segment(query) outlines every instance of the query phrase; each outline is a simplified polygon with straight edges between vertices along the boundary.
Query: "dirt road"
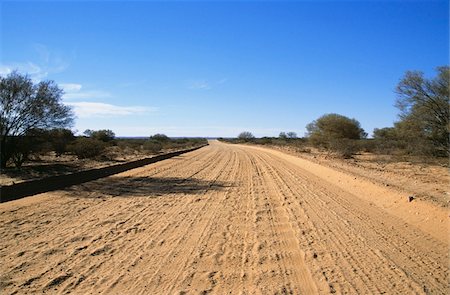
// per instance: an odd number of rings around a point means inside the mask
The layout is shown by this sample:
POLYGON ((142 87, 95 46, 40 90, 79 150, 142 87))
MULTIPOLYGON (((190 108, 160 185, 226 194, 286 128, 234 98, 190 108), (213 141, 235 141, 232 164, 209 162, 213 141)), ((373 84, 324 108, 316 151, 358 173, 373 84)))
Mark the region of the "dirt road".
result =
POLYGON ((313 163, 274 151, 212 142, 210 146, 175 158, 60 191, 40 195, 0 205, 0 294, 40 293, 167 294, 311 294, 320 293, 381 294, 416 293, 449 294, 449 270, 448 211, 418 202, 408 203, 405 197, 396 192, 313 163))

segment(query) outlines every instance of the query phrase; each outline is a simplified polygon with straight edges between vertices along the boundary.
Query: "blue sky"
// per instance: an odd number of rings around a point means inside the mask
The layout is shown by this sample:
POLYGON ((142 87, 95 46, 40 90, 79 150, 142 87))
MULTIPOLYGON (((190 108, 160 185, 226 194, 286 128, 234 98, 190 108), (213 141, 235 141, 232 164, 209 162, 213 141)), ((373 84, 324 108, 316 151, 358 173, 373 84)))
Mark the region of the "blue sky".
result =
POLYGON ((449 1, 363 1, 167 1, 163 2, 147 1, 130 2, 126 1, 51 1, 47 2, 1 1, 0 40, 0 74, 4 75, 14 69, 28 73, 36 80, 54 79, 66 91, 64 102, 74 107, 78 117, 74 129, 111 129, 119 136, 147 136, 158 132, 173 136, 235 136, 241 131, 248 130, 259 136, 275 136, 281 131, 294 131, 303 136, 306 124, 326 113, 337 113, 358 119, 369 134, 377 127, 391 126, 397 118, 394 88, 406 70, 420 70, 433 77, 435 67, 449 64, 449 1))

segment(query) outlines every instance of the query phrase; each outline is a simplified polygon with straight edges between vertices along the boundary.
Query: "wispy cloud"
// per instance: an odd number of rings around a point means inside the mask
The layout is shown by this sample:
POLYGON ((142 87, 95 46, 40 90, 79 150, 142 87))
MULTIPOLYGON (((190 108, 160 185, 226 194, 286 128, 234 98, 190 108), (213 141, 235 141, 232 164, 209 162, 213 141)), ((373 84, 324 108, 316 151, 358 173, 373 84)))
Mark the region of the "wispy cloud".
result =
POLYGON ((156 111, 156 108, 152 108, 140 106, 120 106, 102 102, 84 101, 69 101, 72 99, 78 100, 83 99, 94 99, 111 97, 111 93, 100 90, 84 90, 83 84, 75 83, 61 83, 60 85, 65 92, 63 96, 66 105, 72 106, 76 115, 80 118, 105 117, 111 117, 135 115, 156 111))
POLYGON ((217 86, 225 83, 229 80, 226 78, 221 79, 216 81, 209 81, 204 79, 194 80, 189 80, 185 83, 187 83, 187 87, 188 89, 199 90, 207 90, 212 89, 217 86))
POLYGON ((58 53, 52 51, 48 49, 45 45, 39 44, 34 44, 33 47, 37 55, 37 61, 15 62, 8 62, 0 64, 0 75, 4 76, 9 74, 13 71, 16 70, 24 74, 28 74, 36 83, 46 78, 50 74, 59 73, 65 70, 69 67, 69 62, 58 53))
POLYGON ((222 78, 224 79, 221 79, 218 81, 217 82, 218 85, 226 83, 228 80, 227 78, 222 78))
POLYGON ((27 74, 35 81, 40 81, 46 77, 48 76, 49 72, 40 66, 35 63, 31 62, 27 62, 25 63, 17 63, 1 64, 0 67, 0 74, 3 76, 7 75, 16 70, 20 72, 21 73, 27 74))
POLYGON ((140 114, 157 111, 157 108, 152 108, 140 106, 121 106, 104 103, 98 102, 65 102, 65 104, 73 107, 76 115, 81 118, 96 117, 103 117, 126 116, 140 114))
POLYGON ((206 90, 211 89, 211 87, 207 80, 191 80, 187 82, 189 90, 190 89, 199 90, 206 90))
POLYGON ((81 90, 82 86, 81 84, 71 83, 62 83, 58 85, 63 88, 63 90, 67 93, 77 92, 81 90))
POLYGON ((63 98, 67 100, 80 99, 92 99, 103 98, 107 98, 112 96, 109 92, 100 90, 90 90, 88 91, 82 91, 66 92, 63 96, 63 98))
POLYGON ((88 99, 107 98, 112 96, 109 92, 101 90, 83 90, 83 86, 81 84, 73 83, 62 83, 58 86, 61 86, 63 88, 64 92, 63 98, 67 100, 80 99, 88 99))

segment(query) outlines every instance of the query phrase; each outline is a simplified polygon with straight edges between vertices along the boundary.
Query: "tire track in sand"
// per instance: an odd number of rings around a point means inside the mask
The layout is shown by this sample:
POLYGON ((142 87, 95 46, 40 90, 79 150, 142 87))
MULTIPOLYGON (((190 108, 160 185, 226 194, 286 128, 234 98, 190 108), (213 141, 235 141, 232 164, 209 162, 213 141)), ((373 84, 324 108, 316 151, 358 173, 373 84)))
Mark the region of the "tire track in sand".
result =
POLYGON ((67 189, 0 205, 0 294, 46 293, 105 294, 188 294, 211 293, 270 294, 389 293, 448 294, 448 243, 374 205, 368 200, 336 186, 292 162, 266 151, 212 142, 210 146, 182 156, 67 189))

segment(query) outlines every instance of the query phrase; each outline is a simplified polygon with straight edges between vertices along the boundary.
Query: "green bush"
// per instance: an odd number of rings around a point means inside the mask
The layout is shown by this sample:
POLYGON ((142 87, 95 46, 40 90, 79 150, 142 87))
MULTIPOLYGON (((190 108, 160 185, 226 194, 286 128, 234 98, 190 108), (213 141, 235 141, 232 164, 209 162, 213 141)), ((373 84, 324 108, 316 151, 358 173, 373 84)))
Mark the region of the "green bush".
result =
POLYGON ((355 119, 351 119, 342 115, 331 113, 333 114, 326 114, 317 119, 306 126, 308 138, 313 146, 320 147, 330 148, 332 144, 332 141, 337 141, 338 143, 334 142, 333 145, 340 145, 339 140, 342 139, 359 139, 364 138, 368 135, 361 127, 359 122, 355 119))
POLYGON ((105 142, 109 142, 115 139, 115 133, 111 130, 107 129, 99 130, 92 130, 88 129, 84 131, 84 133, 85 135, 97 140, 105 142))
POLYGON ((246 142, 247 142, 251 141, 255 139, 255 137, 251 132, 247 131, 244 131, 240 133, 237 138, 241 141, 246 142))
POLYGON ((54 129, 47 131, 48 141, 51 146, 51 150, 52 148, 55 152, 57 157, 65 153, 69 144, 74 141, 75 137, 72 131, 68 129, 58 128, 59 129, 54 129))
POLYGON ((146 141, 143 145, 143 149, 148 152, 153 153, 157 153, 161 151, 162 147, 162 145, 159 141, 151 139, 151 140, 146 141))
POLYGON ((366 138, 367 134, 361 127, 359 122, 355 119, 351 119, 347 117, 337 114, 326 114, 307 125, 306 128, 308 132, 308 141, 314 146, 327 149, 340 155, 346 158, 348 158, 358 151, 358 146, 356 140, 366 138))
POLYGON ((338 139, 333 139, 329 140, 329 146, 328 144, 329 150, 330 150, 335 153, 339 156, 347 159, 350 158, 359 151, 358 142, 355 140, 344 138, 340 138, 338 139))
POLYGON ((80 159, 96 158, 104 154, 106 146, 104 142, 96 139, 90 138, 81 137, 76 139, 74 143, 71 144, 68 148, 69 151, 75 155, 80 159))
POLYGON ((167 136, 164 134, 156 134, 152 136, 150 136, 151 141, 152 140, 157 141, 162 143, 169 142, 171 139, 167 136))
POLYGON ((260 144, 265 145, 272 144, 272 138, 267 137, 263 137, 263 138, 257 140, 257 143, 260 144))
POLYGON ((400 121, 395 124, 394 128, 398 139, 406 141, 407 148, 411 153, 434 156, 446 157, 450 156, 450 96, 449 92, 450 86, 450 66, 443 66, 436 69, 436 76, 432 78, 426 78, 422 72, 414 71, 407 71, 399 83, 396 89, 397 97, 396 105, 400 111, 400 121))

